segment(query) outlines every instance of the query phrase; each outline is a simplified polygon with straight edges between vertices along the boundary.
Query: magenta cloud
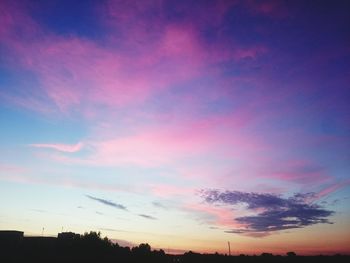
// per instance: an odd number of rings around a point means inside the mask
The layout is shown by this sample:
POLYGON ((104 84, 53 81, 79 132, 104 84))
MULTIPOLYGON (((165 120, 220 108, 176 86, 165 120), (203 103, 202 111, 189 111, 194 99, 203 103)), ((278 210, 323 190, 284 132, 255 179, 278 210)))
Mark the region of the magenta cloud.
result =
MULTIPOLYGON (((0 179, 17 184, 44 185, 137 196, 169 207, 212 229, 253 236, 262 236, 290 229, 298 229, 317 224, 333 222, 330 217, 338 217, 337 209, 344 209, 342 205, 332 207, 332 198, 341 200, 350 183, 347 177, 349 153, 348 78, 346 61, 349 51, 340 40, 343 36, 340 21, 317 20, 317 8, 293 7, 294 3, 270 1, 105 1, 90 2, 79 8, 79 14, 87 10, 92 17, 77 17, 92 24, 70 25, 68 29, 50 17, 59 10, 40 10, 41 3, 4 0, 0 4, 0 42, 1 54, 0 99, 5 121, 1 129, 4 148, 0 168, 0 179), (213 189, 236 189, 224 191, 209 190, 196 196, 197 189, 213 189), (326 37, 334 31, 338 32, 338 38, 326 37), (293 193, 315 193, 302 196, 293 193), (323 29, 323 21, 329 29, 323 29)), ((134 215, 139 219, 162 219, 162 214, 173 210, 167 208, 155 215, 146 207, 134 215)), ((89 201, 123 210, 123 204, 89 195, 89 201)))

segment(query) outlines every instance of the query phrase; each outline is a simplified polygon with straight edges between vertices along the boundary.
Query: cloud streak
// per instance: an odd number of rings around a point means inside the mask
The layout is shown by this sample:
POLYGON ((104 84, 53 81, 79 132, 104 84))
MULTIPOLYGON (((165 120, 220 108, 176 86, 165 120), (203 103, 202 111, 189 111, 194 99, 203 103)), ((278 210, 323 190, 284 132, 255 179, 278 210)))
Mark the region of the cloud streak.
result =
POLYGON ((153 220, 157 220, 158 219, 154 217, 149 215, 143 214, 139 214, 139 216, 147 219, 153 220))
POLYGON ((88 198, 92 200, 96 201, 105 205, 113 207, 118 209, 127 211, 127 208, 126 207, 122 205, 105 199, 95 197, 88 195, 84 195, 88 198))
POLYGON ((83 147, 83 143, 80 142, 76 144, 30 144, 29 146, 37 148, 46 148, 56 150, 61 152, 72 153, 79 152, 83 147))
POLYGON ((225 232, 231 233, 244 234, 252 236, 262 236, 270 234, 272 232, 289 229, 300 228, 320 223, 331 223, 327 218, 335 212, 327 210, 316 204, 309 203, 307 202, 315 196, 313 193, 301 194, 294 194, 292 197, 284 198, 274 194, 251 193, 236 191, 202 190, 201 195, 205 202, 211 204, 222 204, 232 206, 243 204, 247 206, 246 209, 257 213, 252 215, 237 217, 234 220, 244 228, 232 229, 225 232))

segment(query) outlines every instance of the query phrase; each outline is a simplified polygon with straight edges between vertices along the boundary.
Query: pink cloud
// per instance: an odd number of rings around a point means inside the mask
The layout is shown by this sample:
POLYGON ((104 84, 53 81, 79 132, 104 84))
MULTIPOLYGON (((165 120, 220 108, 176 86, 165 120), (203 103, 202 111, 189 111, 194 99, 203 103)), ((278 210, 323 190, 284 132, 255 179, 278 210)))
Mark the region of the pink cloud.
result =
POLYGON ((0 173, 9 174, 19 174, 24 173, 28 171, 27 168, 20 166, 16 165, 2 164, 0 162, 0 173))
POLYGON ((332 178, 326 168, 308 160, 300 160, 290 157, 284 160, 277 160, 270 156, 266 156, 265 158, 259 161, 255 167, 253 166, 251 170, 253 176, 257 176, 263 178, 280 181, 293 183, 295 184, 312 186, 316 183, 321 184, 329 182, 332 178))
POLYGON ((204 204, 187 204, 183 206, 184 210, 197 215, 197 220, 201 221, 204 223, 216 226, 227 228, 239 228, 242 226, 233 220, 234 216, 234 214, 231 209, 227 208, 208 205, 204 204))
MULTIPOLYGON (((116 39, 112 38, 108 39, 109 45, 102 46, 93 41, 72 36, 64 37, 47 32, 37 24, 20 7, 12 7, 15 11, 3 18, 4 28, 8 29, 1 34, 5 35, 1 40, 12 52, 12 57, 17 58, 11 62, 18 68, 18 62, 24 68, 35 73, 40 83, 40 94, 34 94, 28 99, 22 99, 21 93, 15 98, 5 97, 12 102, 28 108, 48 113, 55 110, 62 113, 78 113, 88 118, 99 118, 102 105, 112 109, 117 109, 131 105, 138 105, 152 96, 155 92, 202 75, 212 74, 216 71, 208 72, 210 66, 223 60, 253 58, 266 50, 262 47, 243 48, 229 43, 221 48, 218 54, 216 44, 208 46, 201 36, 198 26, 185 21, 181 23, 170 23, 160 16, 148 17, 147 21, 142 20, 142 15, 152 8, 161 9, 161 5, 156 2, 144 3, 136 3, 108 2, 106 6, 107 10, 107 19, 112 31, 120 30, 123 37, 116 39), (26 39, 19 39, 15 33, 20 26, 26 39), (55 109, 47 107, 54 103, 55 109)), ((214 4, 214 9, 221 10, 219 14, 224 14, 231 4, 214 4)), ((209 19, 206 23, 212 23, 209 19)))
POLYGON ((192 142, 189 141, 184 138, 184 134, 173 134, 165 132, 158 132, 154 131, 150 132, 146 132, 134 135, 98 142, 92 142, 92 146, 96 151, 91 160, 99 164, 136 164, 144 166, 156 166, 165 164, 174 161, 174 158, 185 158, 194 154, 199 154, 206 145, 201 145, 199 140, 192 142))
POLYGON ((62 152, 73 153, 78 152, 83 148, 84 144, 81 142, 79 142, 79 143, 71 145, 72 144, 32 144, 28 145, 37 148, 44 148, 53 149, 62 152))
POLYGON ((160 52, 163 56, 167 56, 175 59, 180 57, 184 57, 190 60, 199 57, 203 54, 202 47, 196 34, 195 30, 187 26, 183 25, 170 25, 165 28, 163 37, 160 44, 161 48, 160 52))
POLYGON ((13 96, 1 91, 0 92, 0 99, 1 99, 13 105, 16 105, 22 108, 27 109, 34 111, 36 111, 40 113, 48 115, 51 114, 51 116, 55 112, 49 104, 37 98, 33 97, 27 97, 13 96))
POLYGON ((349 186, 350 184, 350 180, 344 180, 344 181, 336 183, 331 184, 325 187, 320 191, 316 194, 316 199, 320 199, 321 198, 329 195, 341 189, 349 186))
POLYGON ((264 15, 273 18, 277 18, 279 19, 288 17, 290 13, 284 1, 277 1, 269 0, 261 1, 251 0, 249 1, 245 1, 244 3, 248 9, 252 12, 256 14, 264 15))
POLYGON ((151 192, 158 197, 167 198, 175 196, 180 196, 193 195, 195 191, 193 188, 183 187, 176 186, 167 184, 153 184, 155 185, 150 185, 151 192))
MULTIPOLYGON (((241 133, 238 128, 246 124, 233 116, 227 116, 223 117, 215 117, 197 121, 191 120, 179 123, 176 121, 170 124, 156 125, 151 128, 147 126, 138 128, 137 131, 118 136, 112 134, 110 138, 105 138, 103 130, 101 136, 97 133, 89 140, 84 141, 85 145, 90 149, 89 154, 83 158, 78 157, 56 156, 63 162, 75 162, 96 165, 118 166, 119 165, 136 165, 150 167, 158 167, 171 164, 179 164, 195 158, 210 158, 210 156, 221 156, 224 158, 240 158, 251 154, 258 149, 262 149, 266 146, 261 142, 241 133), (232 129, 237 128, 237 132, 231 132, 231 130, 223 129, 226 125, 232 129), (97 140, 93 138, 102 138, 97 140)), ((186 173, 186 168, 181 170, 186 173)))
MULTIPOLYGON (((62 112, 66 112, 73 107, 78 107, 83 110, 95 103, 120 106, 131 101, 138 101, 138 98, 142 100, 145 94, 154 86, 150 82, 154 83, 153 78, 149 79, 147 73, 138 73, 133 65, 138 63, 124 56, 120 57, 116 51, 99 47, 91 41, 72 37, 64 38, 45 32, 23 12, 17 8, 13 13, 2 18, 4 27, 8 29, 2 33, 1 42, 5 43, 13 53, 17 60, 12 62, 16 64, 20 62, 22 66, 36 73, 40 80, 43 97, 47 96, 58 108, 62 112), (29 38, 24 41, 17 38, 14 33, 20 25, 25 35, 29 35, 34 29, 38 38, 29 38)), ((35 105, 30 102, 28 108, 37 107, 39 111, 43 105, 35 105)), ((21 105, 25 104, 26 100, 21 100, 21 105)))
MULTIPOLYGON (((162 59, 163 54, 156 54, 149 50, 139 57, 131 59, 123 55, 119 55, 117 50, 103 49, 91 42, 74 38, 64 39, 53 36, 48 36, 46 41, 34 43, 28 48, 18 47, 15 52, 19 55, 22 66, 36 73, 41 83, 42 95, 48 97, 62 113, 78 109, 84 113, 88 108, 98 110, 97 105, 105 105, 109 107, 116 108, 130 104, 134 104, 142 102, 157 90, 165 88, 169 85, 190 78, 198 73, 192 63, 186 65, 183 61, 179 60, 163 64, 162 59), (152 55, 156 61, 145 69, 142 63, 152 55)), ((165 51, 167 55, 172 54, 175 58, 179 55, 173 53, 168 45, 165 51)), ((185 35, 181 41, 185 45, 190 45, 186 39, 185 35)), ((29 108, 36 106, 30 102, 29 108)), ((41 112, 41 105, 36 105, 41 112)), ((23 99, 22 104, 28 102, 23 99)), ((36 103, 41 102, 36 99, 36 103)))
MULTIPOLYGON (((139 106, 157 93, 185 81, 209 75, 215 79, 220 72, 208 68, 219 62, 246 59, 253 59, 269 51, 266 47, 259 45, 243 47, 218 35, 219 41, 209 44, 203 38, 199 29, 204 25, 218 25, 227 11, 236 4, 216 3, 213 8, 219 12, 209 16, 201 9, 200 22, 191 23, 187 20, 170 23, 160 16, 152 16, 146 21, 141 17, 151 9, 161 10, 161 4, 154 2, 122 2, 107 2, 109 26, 113 32, 120 30, 121 37, 116 34, 107 39, 107 44, 103 46, 93 41, 73 36, 63 37, 47 32, 27 15, 17 8, 2 18, 5 25, 1 32, 1 41, 17 55, 13 65, 20 61, 21 67, 35 73, 40 83, 40 94, 32 94, 28 98, 21 95, 10 98, 9 93, 2 96, 18 105, 50 114, 54 110, 67 114, 81 114, 85 117, 98 120, 102 117, 114 122, 115 118, 113 112, 133 106, 139 106), (15 35, 16 28, 23 25, 22 32, 26 41, 15 35), (105 109, 113 116, 105 116, 105 109)), ((258 95, 250 93, 243 109, 236 109, 234 113, 223 116, 199 118, 194 114, 203 103, 200 94, 183 95, 175 107, 186 107, 187 120, 168 125, 157 125, 153 128, 141 128, 136 132, 131 132, 123 135, 101 136, 94 134, 86 144, 92 150, 86 159, 57 156, 61 161, 74 162, 82 162, 98 165, 136 164, 143 166, 155 166, 178 162, 187 158, 207 155, 252 163, 235 169, 241 175, 285 181, 300 183, 326 182, 330 176, 322 169, 308 170, 308 164, 275 164, 270 158, 271 167, 261 167, 264 160, 258 159, 256 152, 263 151, 272 151, 259 135, 245 134, 244 128, 272 117, 270 113, 256 113, 258 109, 275 100, 283 100, 286 95, 267 93, 265 87, 272 82, 259 76, 260 83, 253 77, 227 83, 226 89, 217 88, 211 89, 205 96, 209 101, 236 95, 228 94, 236 87, 246 83, 257 86, 258 95)), ((81 146, 75 145, 45 144, 36 144, 32 146, 49 148, 64 152, 75 152, 81 150, 81 146)), ((187 167, 185 164, 180 173, 188 177, 196 173, 215 178, 217 169, 202 172, 198 167, 187 167)), ((266 14, 277 12, 278 8, 275 3, 266 2, 252 6, 252 10, 266 14)), ((171 113, 161 113, 154 118, 159 122, 164 122, 163 117, 171 119, 171 113)), ((226 181, 230 180, 231 175, 227 175, 226 181)), ((278 114, 286 113, 282 110, 278 114)))

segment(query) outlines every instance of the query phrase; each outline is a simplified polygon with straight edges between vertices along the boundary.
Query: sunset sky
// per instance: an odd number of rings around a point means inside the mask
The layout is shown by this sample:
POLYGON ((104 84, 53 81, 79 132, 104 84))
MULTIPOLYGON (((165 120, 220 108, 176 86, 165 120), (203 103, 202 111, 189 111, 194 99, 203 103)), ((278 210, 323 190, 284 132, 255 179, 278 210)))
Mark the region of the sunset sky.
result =
POLYGON ((258 254, 265 252, 284 254, 291 250, 301 254, 317 254, 350 253, 350 1, 161 1, 90 1, 0 0, 0 229, 24 230, 25 235, 55 235, 63 230, 76 232, 97 231, 123 245, 133 246, 143 242, 172 253, 187 251, 227 253, 227 242, 230 241, 232 253, 258 254))

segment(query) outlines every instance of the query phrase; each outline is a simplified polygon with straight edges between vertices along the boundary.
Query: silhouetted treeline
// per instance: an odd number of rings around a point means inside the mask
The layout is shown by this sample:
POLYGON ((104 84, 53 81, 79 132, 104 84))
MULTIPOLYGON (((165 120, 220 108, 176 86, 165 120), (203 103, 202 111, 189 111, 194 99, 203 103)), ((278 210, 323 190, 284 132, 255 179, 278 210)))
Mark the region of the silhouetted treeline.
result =
POLYGON ((269 253, 264 253, 259 256, 247 256, 243 255, 237 256, 229 256, 216 253, 214 254, 202 254, 191 252, 187 252, 182 255, 171 255, 167 254, 162 250, 152 250, 148 244, 141 244, 130 249, 129 247, 122 247, 106 238, 101 238, 100 233, 92 232, 81 235, 70 233, 60 233, 57 238, 53 237, 23 237, 23 232, 13 231, 2 231, 2 236, 0 232, 0 262, 12 263, 23 262, 34 262, 63 263, 70 262, 75 263, 82 262, 86 263, 93 262, 116 262, 122 262, 131 263, 136 262, 175 263, 216 262, 220 263, 233 262, 287 262, 349 262, 350 257, 338 255, 332 256, 311 256, 313 257, 298 256, 293 252, 289 252, 284 256, 275 256, 269 253))

